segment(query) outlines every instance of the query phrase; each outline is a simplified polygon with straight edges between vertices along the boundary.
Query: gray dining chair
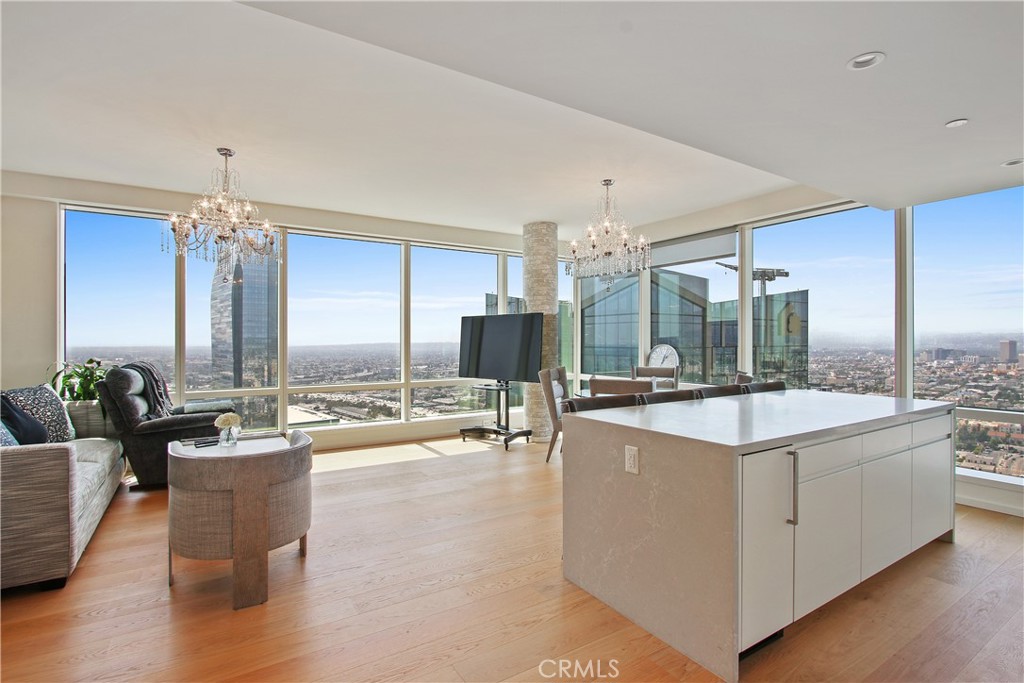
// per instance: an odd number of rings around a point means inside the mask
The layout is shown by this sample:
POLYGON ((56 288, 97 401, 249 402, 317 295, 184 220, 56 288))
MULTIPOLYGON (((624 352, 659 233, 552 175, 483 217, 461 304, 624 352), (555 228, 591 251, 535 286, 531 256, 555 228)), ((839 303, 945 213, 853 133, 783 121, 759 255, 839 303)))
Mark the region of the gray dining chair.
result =
POLYGON ((540 370, 538 374, 542 390, 548 410, 552 425, 552 433, 545 462, 549 462, 555 444, 561 432, 562 424, 562 404, 568 397, 567 375, 565 367, 556 367, 558 368, 544 369, 540 370))

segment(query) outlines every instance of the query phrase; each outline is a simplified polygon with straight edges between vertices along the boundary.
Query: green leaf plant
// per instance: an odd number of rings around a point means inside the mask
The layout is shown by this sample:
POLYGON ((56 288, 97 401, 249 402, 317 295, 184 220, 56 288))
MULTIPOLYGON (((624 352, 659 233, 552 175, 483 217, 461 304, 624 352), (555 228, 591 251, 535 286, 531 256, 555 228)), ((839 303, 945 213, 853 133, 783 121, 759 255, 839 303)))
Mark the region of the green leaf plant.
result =
POLYGON ((67 401, 86 400, 97 400, 99 396, 96 385, 105 375, 108 368, 101 367, 101 361, 90 357, 85 363, 75 363, 67 362, 61 363, 59 368, 50 381, 51 386, 55 389, 62 399, 67 401))

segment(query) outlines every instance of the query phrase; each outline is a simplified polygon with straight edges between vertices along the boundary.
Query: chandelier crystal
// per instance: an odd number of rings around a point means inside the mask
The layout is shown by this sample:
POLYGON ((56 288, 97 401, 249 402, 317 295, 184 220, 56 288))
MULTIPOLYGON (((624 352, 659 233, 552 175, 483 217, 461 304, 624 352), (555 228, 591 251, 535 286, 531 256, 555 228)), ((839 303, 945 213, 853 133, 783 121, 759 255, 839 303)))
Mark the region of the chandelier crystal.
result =
POLYGON ((611 179, 604 179, 601 184, 605 187, 605 195, 589 224, 584 239, 571 241, 571 260, 566 262, 566 274, 577 278, 598 277, 603 285, 610 287, 614 282, 616 277, 649 269, 651 262, 650 245, 642 234, 634 238, 632 228, 619 211, 614 198, 610 194, 610 188, 615 182, 611 179))
POLYGON ((234 263, 265 263, 270 260, 280 261, 276 228, 267 220, 260 220, 258 207, 241 191, 238 173, 228 168, 228 159, 236 153, 229 148, 218 148, 217 152, 224 158, 224 169, 214 169, 210 188, 193 202, 191 212, 184 214, 173 213, 168 216, 169 232, 164 234, 163 249, 181 255, 190 254, 200 259, 217 262, 217 271, 229 277, 234 263))

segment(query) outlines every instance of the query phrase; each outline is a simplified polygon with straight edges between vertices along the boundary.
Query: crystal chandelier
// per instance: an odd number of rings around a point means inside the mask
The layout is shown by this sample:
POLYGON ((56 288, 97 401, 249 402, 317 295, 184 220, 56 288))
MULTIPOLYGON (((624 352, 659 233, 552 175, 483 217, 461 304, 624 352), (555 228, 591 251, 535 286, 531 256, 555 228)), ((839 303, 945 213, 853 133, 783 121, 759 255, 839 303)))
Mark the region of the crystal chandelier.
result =
POLYGON ((566 263, 566 274, 577 278, 598 277, 603 285, 610 287, 617 276, 649 269, 651 262, 650 246, 643 234, 635 238, 631 227, 618 210, 614 199, 610 194, 610 188, 615 182, 611 179, 604 179, 601 184, 605 187, 605 196, 591 220, 582 243, 576 240, 571 241, 571 260, 566 263))
POLYGON ((163 250, 182 255, 190 254, 207 261, 217 261, 217 271, 228 277, 235 263, 264 263, 270 260, 280 260, 277 242, 277 229, 267 220, 259 221, 259 210, 241 190, 237 171, 228 169, 228 159, 236 153, 229 148, 218 148, 217 153, 224 157, 224 169, 213 169, 211 188, 193 202, 191 212, 186 215, 173 213, 168 216, 170 228, 164 239, 163 250))

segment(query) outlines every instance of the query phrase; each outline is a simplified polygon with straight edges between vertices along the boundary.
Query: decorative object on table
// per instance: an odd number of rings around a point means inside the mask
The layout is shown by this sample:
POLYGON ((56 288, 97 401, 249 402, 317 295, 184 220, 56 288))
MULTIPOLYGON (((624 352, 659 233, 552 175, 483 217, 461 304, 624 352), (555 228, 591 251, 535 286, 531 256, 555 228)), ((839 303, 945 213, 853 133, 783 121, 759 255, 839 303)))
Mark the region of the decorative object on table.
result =
POLYGON ((150 363, 140 361, 109 369, 104 379, 97 384, 102 402, 122 444, 139 486, 161 486, 167 483, 167 448, 170 441, 218 436, 218 430, 213 423, 223 410, 212 410, 196 413, 186 413, 184 406, 173 406, 167 386, 159 370, 150 363))
POLYGON ((610 188, 614 183, 614 179, 604 179, 601 184, 605 187, 605 196, 589 223, 583 240, 571 242, 571 260, 566 263, 566 275, 573 275, 578 279, 588 277, 599 277, 602 284, 610 287, 618 276, 650 269, 651 255, 650 245, 642 234, 634 238, 632 228, 619 211, 614 198, 610 194, 610 188))
POLYGON ((189 213, 181 215, 175 213, 169 214, 170 229, 163 246, 164 251, 173 251, 179 255, 191 254, 204 260, 216 262, 218 271, 226 278, 230 278, 235 263, 265 263, 269 260, 280 260, 276 228, 267 220, 260 221, 258 207, 241 191, 238 173, 228 168, 228 159, 236 154, 232 149, 222 147, 216 150, 224 159, 224 169, 213 170, 212 184, 202 197, 195 200, 189 213), (228 252, 228 257, 221 257, 223 252, 228 252))
POLYGON ((219 442, 219 446, 233 446, 237 444, 241 425, 241 419, 239 415, 235 413, 223 413, 215 420, 214 425, 220 429, 219 442))

